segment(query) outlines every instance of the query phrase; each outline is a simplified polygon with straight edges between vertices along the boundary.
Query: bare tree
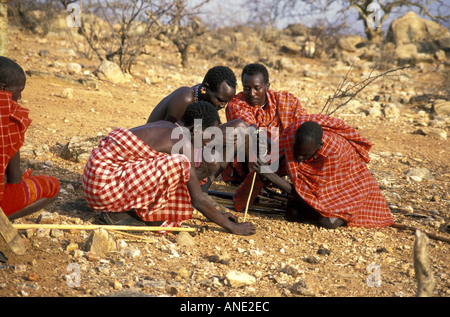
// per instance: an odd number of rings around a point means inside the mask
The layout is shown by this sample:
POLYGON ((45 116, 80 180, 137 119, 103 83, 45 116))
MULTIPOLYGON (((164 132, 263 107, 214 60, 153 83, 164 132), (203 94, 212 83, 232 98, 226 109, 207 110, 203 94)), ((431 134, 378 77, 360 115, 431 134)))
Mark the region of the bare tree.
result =
POLYGON ((198 38, 206 32, 206 28, 202 23, 198 15, 202 6, 209 2, 209 0, 203 0, 191 7, 188 0, 175 0, 171 9, 166 12, 164 18, 168 19, 168 23, 164 25, 154 15, 150 15, 157 24, 161 31, 177 48, 181 56, 181 62, 183 67, 187 67, 189 62, 189 50, 197 38, 198 38))
MULTIPOLYGON (((189 1, 183 0, 162 0, 158 1, 142 0, 91 0, 83 6, 81 24, 78 30, 101 61, 108 60, 117 63, 124 72, 130 72, 133 64, 138 56, 145 53, 145 46, 162 33, 173 42, 181 54, 183 66, 187 65, 189 48, 195 38, 203 34, 205 29, 195 14, 199 8, 210 0, 202 0, 196 6, 189 5, 189 1)), ((68 1, 62 0, 60 1, 67 6, 68 1)))
MULTIPOLYGON (((136 58, 145 52, 145 46, 153 39, 163 31, 155 24, 155 19, 151 18, 161 19, 174 5, 174 0, 148 1, 150 0, 130 0, 126 1, 116 0, 99 0, 95 1, 91 1, 83 6, 81 17, 81 24, 78 29, 78 33, 82 35, 100 60, 108 60, 117 63, 124 72, 130 72, 133 64, 136 58)), ((62 0, 60 1, 67 7, 67 1, 62 0)))
POLYGON ((358 13, 358 19, 362 21, 364 25, 364 31, 368 40, 373 41, 379 41, 383 38, 381 28, 391 15, 398 13, 402 10, 416 10, 419 14, 436 22, 448 25, 450 21, 450 3, 446 0, 436 0, 432 1, 428 0, 324 0, 320 1, 312 0, 256 0, 245 4, 251 13, 248 20, 265 25, 273 24, 280 19, 287 19, 292 21, 299 20, 307 15, 325 16, 328 11, 340 8, 339 13, 343 16, 354 10, 358 13), (379 19, 374 21, 378 15, 379 19))
POLYGON ((391 14, 395 13, 401 9, 417 9, 419 14, 439 23, 448 23, 450 18, 450 7, 447 1, 441 0, 432 1, 424 0, 395 0, 391 1, 371 0, 338 0, 343 6, 341 13, 355 8, 358 13, 358 18, 363 22, 367 39, 374 42, 378 42, 382 40, 383 36, 382 37, 381 27, 391 14), (376 17, 376 14, 379 14, 379 22, 371 24, 372 18, 376 17))

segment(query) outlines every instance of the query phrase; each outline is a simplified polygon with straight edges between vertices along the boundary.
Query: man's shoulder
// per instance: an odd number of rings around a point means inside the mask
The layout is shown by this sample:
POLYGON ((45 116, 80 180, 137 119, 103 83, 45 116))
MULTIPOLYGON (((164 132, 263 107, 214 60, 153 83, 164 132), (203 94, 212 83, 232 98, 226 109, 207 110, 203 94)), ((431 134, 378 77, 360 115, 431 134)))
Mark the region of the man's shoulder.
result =
POLYGON ((164 120, 154 121, 156 122, 146 123, 148 124, 144 125, 145 129, 153 130, 154 129, 168 129, 172 130, 178 127, 179 127, 179 125, 175 123, 173 123, 169 121, 164 120))
POLYGON ((10 92, 0 90, 0 106, 4 107, 5 106, 6 106, 10 107, 11 104, 15 102, 12 99, 12 93, 10 92))
POLYGON ((297 97, 292 93, 288 91, 284 90, 274 90, 270 89, 267 91, 269 95, 271 95, 276 98, 278 99, 281 98, 292 98, 297 99, 297 97))
POLYGON ((178 88, 171 93, 171 95, 182 96, 194 98, 191 96, 193 96, 192 91, 193 93, 193 87, 183 86, 178 88))
POLYGON ((12 100, 12 93, 7 91, 0 91, 0 115, 3 117, 8 117, 11 115, 17 120, 28 124, 32 121, 29 118, 29 109, 23 107, 18 103, 12 100))
POLYGON ((246 101, 244 97, 243 92, 241 92, 237 94, 233 97, 233 99, 228 103, 228 107, 245 106, 250 106, 246 101))

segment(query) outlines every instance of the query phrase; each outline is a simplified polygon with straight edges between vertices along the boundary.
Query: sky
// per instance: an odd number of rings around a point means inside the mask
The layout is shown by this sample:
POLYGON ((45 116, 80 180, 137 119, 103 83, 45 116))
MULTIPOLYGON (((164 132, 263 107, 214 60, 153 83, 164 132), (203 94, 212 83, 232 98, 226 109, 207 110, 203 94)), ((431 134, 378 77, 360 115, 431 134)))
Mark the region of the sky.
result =
MULTIPOLYGON (((249 13, 244 4, 250 2, 247 0, 229 0, 225 1, 221 0, 210 0, 210 3, 204 8, 210 12, 208 12, 207 19, 217 26, 220 25, 228 26, 237 23, 246 21, 249 13)), ((325 15, 307 15, 297 19, 286 19, 277 21, 276 27, 283 28, 290 24, 298 23, 302 23, 309 27, 313 26, 318 19, 324 18, 331 24, 343 21, 338 12, 341 8, 338 1, 336 0, 325 15)), ((348 16, 345 17, 345 21, 349 27, 351 33, 364 33, 363 21, 358 21, 356 9, 351 9, 348 16)), ((412 9, 403 9, 398 12, 390 15, 383 25, 381 30, 386 31, 394 19, 399 17, 412 9)), ((450 2, 449 1, 447 9, 449 10, 448 14, 450 14, 450 2)), ((446 27, 450 26, 448 23, 446 27)))

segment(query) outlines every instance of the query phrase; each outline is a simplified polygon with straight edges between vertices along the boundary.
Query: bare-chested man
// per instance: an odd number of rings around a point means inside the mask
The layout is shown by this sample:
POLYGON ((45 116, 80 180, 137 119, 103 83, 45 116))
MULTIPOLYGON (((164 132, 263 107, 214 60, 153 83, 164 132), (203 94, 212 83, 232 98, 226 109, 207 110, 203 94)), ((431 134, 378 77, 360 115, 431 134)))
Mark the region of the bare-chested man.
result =
POLYGON ((183 115, 188 105, 194 102, 201 101, 206 101, 212 104, 219 110, 225 108, 228 102, 232 100, 236 92, 236 85, 237 81, 235 75, 231 69, 225 66, 216 66, 208 70, 204 78, 203 82, 192 87, 180 87, 162 100, 154 109, 148 118, 147 123, 163 120, 174 123, 179 121, 183 115))
MULTIPOLYGON (((147 123, 163 120, 175 123, 181 119, 186 109, 189 104, 198 101, 206 101, 214 105, 217 110, 225 108, 229 101, 231 101, 235 95, 237 81, 234 72, 229 68, 225 66, 216 66, 208 70, 202 83, 191 87, 184 87, 178 88, 160 102, 153 110, 148 119, 147 123)), ((226 154, 224 149, 218 149, 223 155, 221 162, 206 162, 203 160, 196 165, 197 175, 202 181, 202 189, 206 192, 213 181, 229 163, 225 159, 226 154)), ((224 139, 222 144, 226 145, 226 130, 228 127, 233 128, 241 128, 246 129, 247 126, 243 120, 235 120, 221 124, 220 127, 223 133, 224 139)), ((237 153, 237 146, 232 150, 237 153)))

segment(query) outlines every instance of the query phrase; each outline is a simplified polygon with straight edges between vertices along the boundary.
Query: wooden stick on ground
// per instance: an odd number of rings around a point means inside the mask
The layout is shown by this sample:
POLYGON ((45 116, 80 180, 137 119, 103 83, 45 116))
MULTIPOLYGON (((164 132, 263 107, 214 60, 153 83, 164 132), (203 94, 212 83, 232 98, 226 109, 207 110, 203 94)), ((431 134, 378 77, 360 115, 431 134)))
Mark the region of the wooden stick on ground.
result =
POLYGON ((246 218, 249 205, 250 200, 252 195, 254 185, 257 173, 255 171, 254 174, 253 179, 249 195, 246 206, 244 216, 244 220, 243 220, 245 223, 246 218))
POLYGON ((121 231, 117 231, 112 229, 109 229, 112 233, 119 234, 123 236, 131 238, 135 238, 135 239, 143 241, 153 243, 157 241, 153 238, 140 236, 136 235, 121 231))
POLYGON ((22 239, 17 231, 4 213, 0 207, 0 234, 4 239, 10 248, 12 252, 18 255, 24 255, 26 250, 25 245, 22 239))
POLYGON ((40 228, 49 229, 54 229, 69 230, 73 229, 78 230, 93 230, 101 228, 108 230, 125 231, 180 231, 195 231, 195 228, 175 227, 148 226, 135 226, 113 225, 70 225, 48 224, 13 224, 13 227, 18 230, 29 229, 36 229, 40 228))
MULTIPOLYGON (((422 232, 425 234, 431 239, 448 243, 450 243, 450 239, 445 237, 439 236, 425 232, 422 232)), ((419 230, 417 228, 401 224, 395 223, 391 226, 398 229, 415 231, 419 230)))

